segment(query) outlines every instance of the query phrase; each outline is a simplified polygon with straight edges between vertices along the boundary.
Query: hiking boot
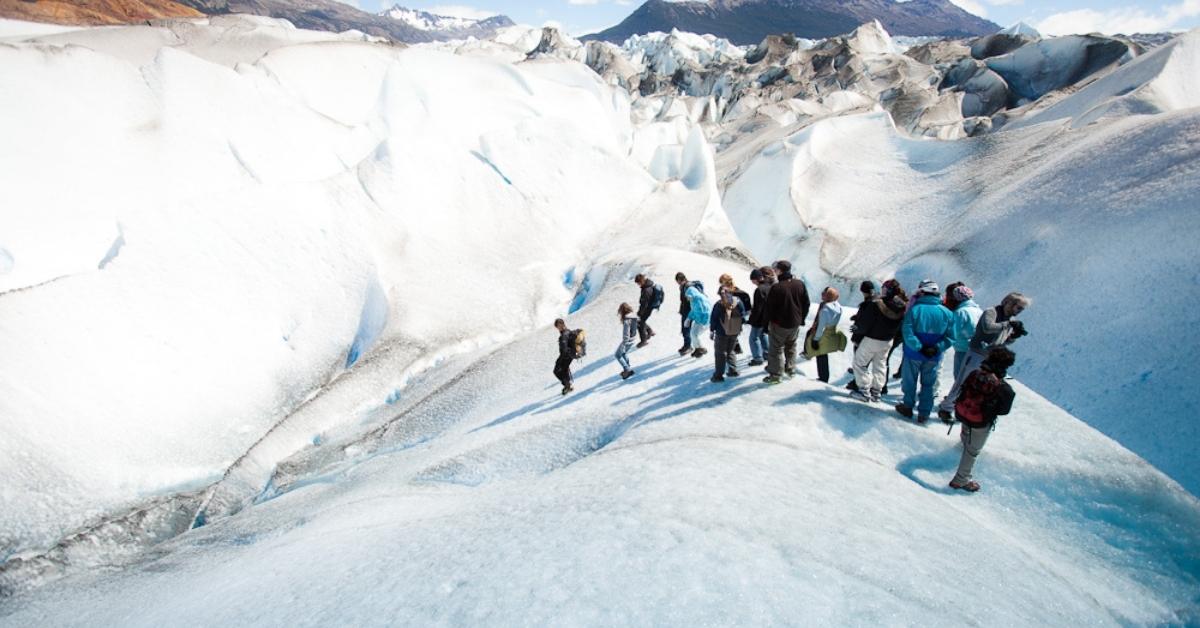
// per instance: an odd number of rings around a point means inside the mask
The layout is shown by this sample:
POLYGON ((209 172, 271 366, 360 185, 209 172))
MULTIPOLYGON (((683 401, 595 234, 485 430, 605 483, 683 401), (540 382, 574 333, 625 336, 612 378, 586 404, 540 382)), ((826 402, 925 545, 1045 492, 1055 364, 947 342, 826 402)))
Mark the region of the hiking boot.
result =
POLYGON ((866 403, 871 403, 871 398, 867 395, 856 389, 849 393, 849 398, 866 403))
POLYGON ((630 377, 635 374, 634 370, 630 369, 630 370, 623 371, 621 374, 621 378, 624 380, 628 379, 630 377))
POLYGON ((850 391, 855 391, 859 390, 856 380, 852 379, 846 384, 845 388, 850 391))
POLYGON ((638 343, 635 346, 638 348, 642 348, 648 345, 648 338, 647 340, 643 340, 638 343))
POLYGON ((784 368, 784 374, 789 377, 795 376, 797 371, 794 367, 789 366, 784 368))
POLYGON ((569 385, 567 385, 563 387, 561 394, 564 396, 573 391, 573 386, 569 385))
POLYGON ((879 394, 884 395, 888 394, 888 390, 887 385, 883 386, 879 394))
POLYGON ((718 383, 726 381, 724 377, 720 375, 714 375, 710 378, 710 382, 714 383, 718 383))
POLYGON ((969 481, 962 483, 957 483, 953 480, 948 484, 952 489, 961 490, 973 493, 979 491, 981 487, 976 481, 969 481))
POLYGON ((953 417, 951 413, 945 410, 939 409, 937 413, 939 418, 943 423, 947 424, 951 424, 953 421, 953 417))
POLYGON ((696 358, 700 358, 708 353, 707 349, 703 348, 697 348, 691 353, 692 357, 696 358))
POLYGON ((764 360, 755 358, 751 360, 748 364, 750 366, 759 366, 764 364, 764 360))
POLYGON ((913 418, 913 409, 901 403, 895 405, 894 408, 898 413, 907 418, 913 418))
POLYGON ((880 393, 876 391, 871 391, 869 395, 871 403, 877 403, 881 401, 880 393))
POLYGON ((919 424, 923 425, 928 422, 929 417, 924 415, 921 415, 916 418, 916 423, 919 424))
POLYGON ((692 351, 691 345, 685 345, 678 350, 678 355, 682 356, 686 355, 692 351))
POLYGON ((734 369, 729 369, 726 374, 727 376, 732 377, 738 377, 740 374, 738 370, 734 369))
POLYGON ((773 385, 778 384, 782 381, 780 377, 775 375, 768 375, 767 377, 763 378, 762 382, 769 385, 773 385))

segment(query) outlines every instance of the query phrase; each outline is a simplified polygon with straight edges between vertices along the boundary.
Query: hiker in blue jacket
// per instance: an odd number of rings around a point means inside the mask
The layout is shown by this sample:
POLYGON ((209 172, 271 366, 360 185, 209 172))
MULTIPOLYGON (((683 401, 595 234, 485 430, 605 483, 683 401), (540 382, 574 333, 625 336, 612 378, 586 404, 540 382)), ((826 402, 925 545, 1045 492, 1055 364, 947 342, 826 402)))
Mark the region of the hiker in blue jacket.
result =
POLYGON ((922 424, 927 421, 933 408, 941 357, 945 350, 951 346, 951 336, 954 319, 953 313, 940 302, 940 290, 936 282, 926 279, 920 283, 915 302, 905 315, 901 328, 904 347, 904 361, 902 367, 902 379, 903 401, 894 407, 897 412, 908 418, 913 417, 913 402, 917 395, 918 379, 920 383, 920 392, 917 407, 917 422, 922 424))
POLYGON ((976 326, 982 314, 982 310, 973 299, 974 293, 966 284, 960 284, 947 296, 946 305, 954 314, 954 323, 951 334, 954 357, 953 369, 954 383, 950 391, 938 406, 938 414, 944 423, 951 420, 954 403, 957 398, 961 385, 967 374, 963 372, 968 355, 970 339, 974 336, 976 326))
POLYGON ((695 358, 699 358, 707 353, 702 341, 704 334, 709 322, 712 304, 696 281, 688 284, 684 292, 684 296, 690 307, 687 317, 687 322, 689 333, 690 345, 693 349, 691 355, 695 358))

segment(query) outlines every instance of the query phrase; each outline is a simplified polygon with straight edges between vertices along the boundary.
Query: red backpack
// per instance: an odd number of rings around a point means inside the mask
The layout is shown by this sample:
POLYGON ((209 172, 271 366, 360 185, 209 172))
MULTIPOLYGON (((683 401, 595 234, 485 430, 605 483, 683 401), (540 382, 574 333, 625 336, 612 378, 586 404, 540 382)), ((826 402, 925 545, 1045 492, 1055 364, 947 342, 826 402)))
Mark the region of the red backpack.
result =
POLYGON ((964 383, 954 406, 955 412, 963 422, 975 425, 981 425, 987 423, 984 414, 984 404, 994 396, 1000 387, 1001 381, 996 375, 984 369, 980 369, 970 373, 964 383))

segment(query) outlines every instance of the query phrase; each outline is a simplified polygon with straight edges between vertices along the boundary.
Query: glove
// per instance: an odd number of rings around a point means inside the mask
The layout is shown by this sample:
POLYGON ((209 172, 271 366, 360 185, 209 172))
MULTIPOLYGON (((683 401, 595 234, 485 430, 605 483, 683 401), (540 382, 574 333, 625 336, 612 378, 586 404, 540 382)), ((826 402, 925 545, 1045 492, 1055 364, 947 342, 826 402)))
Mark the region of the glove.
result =
POLYGON ((1027 332, 1022 321, 1017 320, 1010 321, 1011 332, 1010 337, 1014 339, 1027 335, 1027 332))
POLYGON ((933 358, 937 356, 939 352, 936 346, 926 345, 919 350, 921 354, 928 358, 933 358))
POLYGON ((820 343, 819 339, 815 338, 814 338, 811 343, 814 350, 819 349, 820 343))

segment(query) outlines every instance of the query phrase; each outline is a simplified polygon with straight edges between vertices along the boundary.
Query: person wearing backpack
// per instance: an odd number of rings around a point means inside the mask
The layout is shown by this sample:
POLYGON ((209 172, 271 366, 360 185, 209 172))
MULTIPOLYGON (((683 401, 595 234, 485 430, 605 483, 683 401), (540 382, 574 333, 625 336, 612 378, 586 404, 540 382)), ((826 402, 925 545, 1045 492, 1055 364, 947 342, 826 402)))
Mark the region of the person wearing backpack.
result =
MULTIPOLYGON (((871 280, 865 280, 860 283, 860 292, 862 299, 855 314, 850 317, 851 325, 851 335, 850 339, 852 347, 852 355, 856 353, 864 335, 858 323, 859 314, 865 309, 876 295, 876 286, 871 280)), ((851 391, 858 390, 856 378, 852 378, 845 388, 851 391)), ((851 374, 854 374, 853 366, 846 371, 851 374)))
POLYGON ((829 370, 828 353, 844 350, 846 337, 836 329, 842 315, 842 306, 838 303, 839 293, 834 287, 826 287, 822 292, 822 301, 806 338, 805 357, 815 357, 817 363, 818 379, 827 384, 830 376, 829 370))
POLYGON ((621 341, 617 348, 614 356, 622 370, 620 376, 624 380, 635 374, 626 355, 636 347, 641 318, 633 312, 633 308, 627 303, 621 303, 618 309, 618 315, 622 324, 622 334, 621 341))
MULTIPOLYGON (((703 284, 699 281, 689 282, 684 273, 678 271, 675 275, 675 280, 679 288, 680 300, 679 312, 681 319, 681 332, 684 343, 678 351, 680 356, 693 352, 691 320, 691 304, 687 296, 688 287, 696 286, 703 294, 703 284)), ((709 313, 706 308, 705 317, 709 313)))
POLYGON ((973 299, 974 293, 967 285, 960 283, 947 298, 947 306, 954 313, 954 322, 951 332, 951 345, 954 350, 953 372, 954 382, 951 389, 938 406, 938 416, 944 422, 948 422, 952 417, 951 413, 961 385, 968 373, 963 373, 969 352, 969 344, 983 311, 973 299))
POLYGON ((683 297, 689 302, 688 324, 690 344, 693 349, 691 356, 698 359, 707 353, 702 341, 704 332, 709 323, 712 305, 708 298, 704 293, 702 285, 699 281, 688 283, 683 297))
POLYGON ((559 352, 553 372, 562 385, 562 395, 566 395, 573 390, 573 379, 570 367, 572 362, 576 357, 574 332, 567 328, 564 319, 555 319, 554 326, 559 332, 558 346, 559 352))
MULTIPOLYGON (((1023 323, 1015 318, 1029 306, 1031 301, 1028 297, 1018 292, 1012 292, 1005 296, 1000 304, 983 311, 978 320, 968 343, 962 368, 958 371, 954 386, 959 388, 967 376, 978 368, 986 358, 991 349, 995 347, 1008 346, 1027 334, 1023 323)), ((945 421, 945 417, 939 412, 940 417, 945 421)))
MULTIPOLYGON (((718 280, 720 288, 726 288, 742 303, 744 314, 747 318, 752 308, 751 296, 747 293, 736 286, 732 276, 728 274, 722 274, 718 280)), ((744 353, 739 338, 735 342, 734 353, 739 354, 744 353)))
POLYGON ((765 364, 765 358, 769 351, 769 338, 767 332, 766 303, 768 294, 775 282, 774 270, 765 266, 751 271, 750 280, 756 287, 754 292, 752 306, 750 310, 749 321, 751 328, 749 339, 752 358, 749 363, 750 366, 759 366, 765 364))
POLYGON ((643 274, 637 274, 634 281, 640 288, 639 306, 637 312, 639 341, 636 346, 640 348, 646 346, 649 340, 655 333, 648 324, 648 320, 652 313, 661 306, 663 299, 663 289, 643 274))
POLYGON ((800 335, 800 329, 807 317, 810 304, 805 283, 793 276, 791 263, 785 260, 780 260, 772 264, 778 275, 778 283, 773 286, 767 296, 766 317, 769 322, 770 349, 768 355, 768 376, 763 379, 764 383, 771 385, 779 383, 784 375, 791 376, 795 374, 796 345, 800 335))
POLYGON ((904 348, 902 370, 903 401, 895 406, 896 411, 907 418, 913 418, 914 400, 917 400, 917 423, 924 424, 928 419, 933 408, 942 353, 950 346, 950 331, 953 324, 953 314, 941 303, 939 286, 934 281, 927 279, 920 283, 914 304, 908 309, 901 326, 904 348), (918 380, 920 388, 918 401, 918 380))
POLYGON ((726 375, 733 377, 739 376, 736 366, 736 357, 734 349, 748 313, 742 301, 729 287, 723 286, 718 290, 719 298, 710 313, 710 333, 714 342, 715 370, 710 382, 723 382, 726 375))
POLYGON ((995 426, 997 418, 1010 412, 1016 393, 1005 380, 1008 370, 1015 361, 1015 354, 1004 346, 998 346, 991 349, 979 368, 973 371, 965 378, 954 404, 955 416, 961 424, 960 438, 963 448, 957 470, 949 485, 953 489, 975 492, 980 489, 980 484, 972 479, 972 471, 977 459, 995 426))
POLYGON ((886 393, 888 373, 887 357, 890 353, 894 338, 899 334, 902 322, 907 309, 907 298, 898 281, 892 279, 883 283, 881 295, 871 297, 858 311, 856 325, 862 338, 854 354, 853 368, 857 385, 850 394, 851 398, 867 402, 878 402, 882 394, 886 393))

